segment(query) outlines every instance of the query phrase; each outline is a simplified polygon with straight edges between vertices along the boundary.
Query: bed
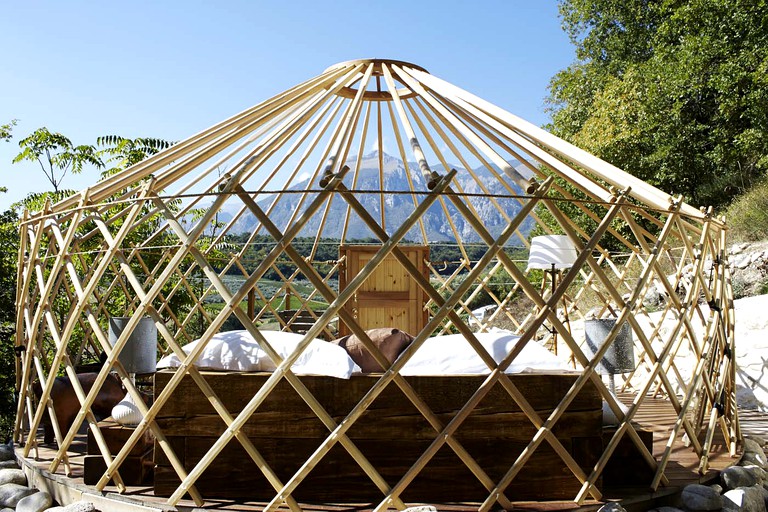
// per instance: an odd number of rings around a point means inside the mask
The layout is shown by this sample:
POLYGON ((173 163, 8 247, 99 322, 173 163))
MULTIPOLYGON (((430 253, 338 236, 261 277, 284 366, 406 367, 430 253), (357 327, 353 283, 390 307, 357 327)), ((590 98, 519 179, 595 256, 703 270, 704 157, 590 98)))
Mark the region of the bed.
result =
MULTIPOLYGON (((394 485, 437 436, 434 430, 395 384, 391 382, 347 434, 389 484, 394 485)), ((244 426, 244 431, 283 482, 289 479, 328 435, 328 431, 284 378, 244 426)), ((428 339, 401 371, 410 385, 445 425, 485 380, 488 368, 471 357, 473 351, 460 334, 428 339), (456 361, 460 359, 465 371, 459 373, 456 361), (465 352, 451 355, 451 349, 465 352)), ((492 479, 498 480, 509 468, 536 432, 530 421, 498 383, 459 428, 455 436, 492 479)), ((188 374, 156 419, 188 471, 195 466, 224 431, 226 426, 188 374)), ((306 503, 378 502, 383 496, 345 449, 337 444, 299 486, 293 496, 306 503)), ((401 496, 405 502, 433 502, 476 501, 485 499, 487 491, 448 446, 442 447, 401 496)), ((561 400, 578 376, 533 342, 510 368, 510 378, 543 418, 547 416, 561 400)), ((234 439, 205 471, 196 484, 202 496, 267 501, 276 494, 239 443, 234 439)), ((593 385, 587 385, 574 399, 553 431, 586 472, 594 465, 602 447, 601 435, 602 415, 601 398, 593 385)), ((336 364, 327 376, 309 363, 318 356, 311 350, 292 367, 319 402, 339 422, 382 375, 358 373, 352 363, 349 375, 338 375, 344 364, 336 364)), ((581 485, 547 443, 542 443, 505 493, 514 500, 572 499, 581 485)), ((270 361, 260 360, 245 370, 234 371, 221 368, 207 369, 206 353, 213 362, 222 354, 237 352, 213 339, 199 361, 203 375, 231 413, 237 414, 270 376, 270 361)), ((154 492, 161 496, 170 496, 181 483, 162 450, 155 448, 154 492)), ((490 333, 478 337, 498 362, 517 339, 509 333, 490 333)), ((161 393, 173 375, 174 362, 165 359, 155 377, 155 394, 161 393)), ((289 350, 293 340, 281 333, 267 336, 278 352, 289 350)))

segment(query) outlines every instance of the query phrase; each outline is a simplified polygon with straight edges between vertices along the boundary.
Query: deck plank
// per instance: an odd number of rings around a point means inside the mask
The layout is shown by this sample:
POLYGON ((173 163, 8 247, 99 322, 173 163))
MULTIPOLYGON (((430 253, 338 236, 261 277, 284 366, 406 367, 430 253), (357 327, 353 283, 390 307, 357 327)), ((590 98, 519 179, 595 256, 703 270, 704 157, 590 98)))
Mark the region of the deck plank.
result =
MULTIPOLYGON (((709 482, 716 478, 719 471, 736 463, 739 459, 729 457, 722 434, 718 432, 713 443, 713 450, 710 456, 710 469, 706 475, 699 475, 698 470, 699 461, 692 449, 685 446, 681 438, 675 440, 671 459, 666 470, 669 486, 659 488, 655 493, 644 487, 603 488, 605 499, 620 500, 627 510, 647 510, 656 506, 687 484, 709 482)), ((653 452, 658 461, 669 439, 668 433, 677 417, 670 402, 663 398, 646 397, 636 415, 636 423, 653 432, 653 452)), ((556 511, 573 511, 584 512, 596 510, 602 504, 590 500, 580 507, 571 501, 548 501, 544 502, 514 502, 515 508, 539 512, 556 511)), ((69 453, 72 472, 71 477, 65 477, 62 466, 53 478, 61 485, 70 485, 79 489, 87 488, 82 482, 83 458, 85 451, 85 435, 81 441, 74 444, 75 450, 69 453)), ((125 495, 119 498, 122 504, 130 503, 159 510, 170 510, 163 498, 153 496, 151 487, 129 487, 125 495)), ((744 435, 768 436, 768 414, 751 410, 740 412, 740 425, 744 435)), ((211 500, 206 502, 206 508, 213 507, 219 510, 246 511, 261 510, 265 504, 256 502, 240 503, 229 500, 211 500)), ((38 461, 31 457, 22 461, 23 465, 44 473, 56 452, 52 447, 40 446, 38 461)), ((369 504, 329 505, 301 504, 308 510, 335 512, 371 509, 369 504)), ((464 503, 445 506, 441 504, 440 509, 458 512, 477 509, 476 503, 464 503)), ((195 509, 192 501, 182 501, 176 508, 181 511, 195 509)), ((621 400, 629 403, 632 395, 622 395, 621 400)), ((115 487, 107 487, 106 493, 116 493, 115 487)), ((16 454, 21 458, 20 448, 16 454)))

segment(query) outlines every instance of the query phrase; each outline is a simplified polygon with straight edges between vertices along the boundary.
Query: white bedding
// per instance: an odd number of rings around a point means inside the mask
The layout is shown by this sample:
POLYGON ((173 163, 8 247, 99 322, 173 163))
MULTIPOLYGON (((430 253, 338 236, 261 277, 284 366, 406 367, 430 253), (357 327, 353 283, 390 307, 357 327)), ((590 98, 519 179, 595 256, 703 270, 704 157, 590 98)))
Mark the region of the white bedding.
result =
MULTIPOLYGON (((462 334, 429 337, 399 372, 403 375, 476 375, 489 374, 490 370, 462 334)), ((571 369, 566 362, 534 341, 529 342, 504 373, 519 373, 531 370, 566 370, 571 369)), ((488 333, 476 333, 478 340, 486 349, 496 362, 500 363, 513 348, 520 337, 508 331, 496 330, 488 333)))
MULTIPOLYGON (((214 334, 195 362, 196 366, 208 369, 236 371, 274 371, 277 367, 248 331, 240 330, 214 334)), ((353 374, 361 371, 343 348, 319 339, 313 339, 291 367, 293 373, 301 375, 322 375, 347 379, 353 374)), ((283 358, 291 354, 305 336, 299 334, 277 331, 261 331, 274 350, 283 358)), ((169 355, 159 361, 157 368, 172 368, 180 366, 180 359, 175 355, 169 355)), ((190 353, 200 340, 196 340, 182 347, 186 354, 190 353)))
MULTIPOLYGON (((462 334, 455 334, 428 338, 399 372, 403 375, 482 375, 491 372, 462 334)), ((213 336, 194 364, 201 368, 234 371, 275 371, 276 365, 259 346, 247 330, 222 332, 213 336)), ((347 379, 354 373, 361 373, 360 369, 342 347, 319 339, 314 339, 291 367, 294 373, 300 375, 323 375, 347 379)), ((566 361, 562 360, 534 341, 530 341, 505 372, 518 373, 531 370, 556 371, 570 369, 566 361)), ((476 333, 477 338, 497 363, 501 362, 517 343, 519 337, 507 331, 498 330, 488 333, 476 333)), ((302 339, 303 335, 278 331, 261 331, 270 345, 284 358, 291 354, 302 339)), ((158 369, 179 367, 180 361, 176 355, 170 355, 161 359, 157 365, 158 369)), ((188 354, 200 342, 197 340, 182 347, 188 354)))

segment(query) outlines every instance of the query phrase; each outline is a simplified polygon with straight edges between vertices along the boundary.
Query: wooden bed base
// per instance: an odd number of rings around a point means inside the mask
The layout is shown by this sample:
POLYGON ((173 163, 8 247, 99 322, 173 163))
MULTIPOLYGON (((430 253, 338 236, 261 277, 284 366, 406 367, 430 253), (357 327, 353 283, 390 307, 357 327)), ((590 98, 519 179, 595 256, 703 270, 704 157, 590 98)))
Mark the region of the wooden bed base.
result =
MULTIPOLYGON (((394 485, 432 442, 436 433, 395 384, 390 384, 347 434, 390 485, 394 485)), ((283 482, 289 479, 328 435, 328 431, 288 383, 283 379, 242 429, 283 482)), ((502 477, 535 434, 536 428, 498 383, 457 430, 456 438, 495 482, 502 477)), ((224 431, 226 425, 188 375, 156 418, 187 470, 191 470, 224 431)), ((353 459, 338 443, 298 487, 293 496, 303 502, 334 503, 375 502, 384 497, 353 459)), ((477 501, 486 499, 488 492, 446 444, 401 495, 405 502, 434 502, 477 501)), ((268 501, 276 493, 237 441, 233 440, 206 470, 195 484, 203 496, 268 501)), ((588 383, 572 402, 553 431, 588 474, 601 452, 602 401, 595 387, 588 383)), ((541 445, 508 488, 505 495, 514 500, 573 499, 581 484, 546 442, 541 445)), ((486 379, 482 376, 425 376, 406 379, 445 425, 486 379)), ((309 390, 336 420, 341 421, 380 376, 359 374, 348 380, 316 376, 300 377, 309 390)), ((534 373, 509 375, 513 382, 542 417, 547 418, 578 376, 573 373, 534 373)), ((232 414, 239 412, 270 375, 259 373, 203 372, 204 376, 232 414)), ((155 447, 155 495, 170 496, 181 482, 164 453, 155 447)), ((174 372, 162 370, 155 375, 155 393, 161 393, 174 372)))

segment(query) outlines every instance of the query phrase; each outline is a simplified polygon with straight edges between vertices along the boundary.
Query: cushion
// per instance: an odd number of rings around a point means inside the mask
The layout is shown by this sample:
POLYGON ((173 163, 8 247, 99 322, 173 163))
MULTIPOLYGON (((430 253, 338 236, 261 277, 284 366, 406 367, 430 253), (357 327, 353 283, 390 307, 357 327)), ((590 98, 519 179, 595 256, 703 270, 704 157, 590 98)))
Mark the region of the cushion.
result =
MULTIPOLYGON (((489 374, 490 370, 462 334, 429 337, 400 370, 401 375, 478 375, 489 374)), ((517 373, 533 370, 565 370, 570 369, 566 361, 553 354, 534 341, 530 341, 505 371, 505 373, 517 373)), ((495 331, 475 334, 478 340, 497 363, 501 362, 514 347, 520 337, 508 331, 496 330, 495 331)))
MULTIPOLYGON (((413 337, 404 331, 392 327, 372 329, 365 331, 375 346, 379 349, 390 364, 396 359, 399 355, 412 341, 413 337)), ((372 354, 368 351, 363 343, 355 334, 336 339, 331 342, 345 349, 354 362, 365 372, 383 372, 384 370, 376 361, 372 354)))
MULTIPOLYGON (((247 330, 218 333, 211 338, 197 359, 194 364, 200 368, 235 371, 274 371, 277 366, 247 330)), ((355 372, 360 372, 360 369, 342 348, 320 339, 313 339, 291 367, 293 373, 308 375, 324 375, 347 379, 355 372)), ((283 358, 291 354, 303 339, 304 335, 278 331, 260 331, 274 350, 283 358)), ((180 367, 180 360, 174 353, 161 359, 158 363, 158 369, 180 367)), ((182 347, 187 355, 196 347, 200 340, 196 340, 182 347)))
POLYGON ((112 409, 111 415, 118 424, 126 426, 131 426, 138 425, 143 418, 143 416, 130 394, 126 394, 126 396, 117 404, 112 409))

